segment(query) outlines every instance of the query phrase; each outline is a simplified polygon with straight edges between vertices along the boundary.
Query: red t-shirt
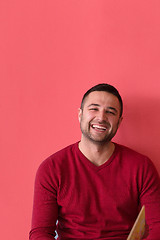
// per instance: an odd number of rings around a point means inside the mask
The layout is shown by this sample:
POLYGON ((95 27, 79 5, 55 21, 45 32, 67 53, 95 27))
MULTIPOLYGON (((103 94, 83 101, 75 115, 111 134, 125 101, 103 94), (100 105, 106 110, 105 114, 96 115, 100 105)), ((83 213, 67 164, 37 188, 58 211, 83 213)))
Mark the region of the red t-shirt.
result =
POLYGON ((78 147, 78 142, 67 147, 52 155, 41 164, 37 172, 35 184, 34 204, 33 208, 32 229, 30 233, 30 240, 45 240, 54 239, 56 229, 60 240, 71 239, 87 239, 126 240, 142 205, 145 205, 146 213, 146 220, 149 227, 149 236, 145 239, 154 240, 160 240, 160 183, 158 175, 151 161, 146 157, 126 147, 115 144, 115 151, 107 162, 100 166, 96 166, 87 159, 80 151, 78 147))

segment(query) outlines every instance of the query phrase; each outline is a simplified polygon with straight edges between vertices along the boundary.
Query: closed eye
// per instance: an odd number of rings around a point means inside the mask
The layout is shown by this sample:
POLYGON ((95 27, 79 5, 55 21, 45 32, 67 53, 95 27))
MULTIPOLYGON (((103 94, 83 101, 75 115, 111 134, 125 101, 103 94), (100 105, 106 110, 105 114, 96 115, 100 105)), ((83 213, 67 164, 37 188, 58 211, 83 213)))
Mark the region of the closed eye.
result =
POLYGON ((107 111, 105 112, 113 115, 115 115, 115 112, 110 111, 107 111))
POLYGON ((88 110, 94 111, 98 111, 98 108, 91 108, 88 110))

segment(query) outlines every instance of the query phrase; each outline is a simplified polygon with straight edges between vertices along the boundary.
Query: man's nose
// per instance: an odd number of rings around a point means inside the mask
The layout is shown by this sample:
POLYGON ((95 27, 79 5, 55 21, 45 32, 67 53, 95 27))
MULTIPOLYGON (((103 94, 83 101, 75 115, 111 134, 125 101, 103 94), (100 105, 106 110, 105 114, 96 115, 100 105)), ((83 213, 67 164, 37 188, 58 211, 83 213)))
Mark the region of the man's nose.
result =
POLYGON ((107 119, 106 112, 104 111, 99 111, 99 113, 98 117, 100 121, 106 121, 107 119))

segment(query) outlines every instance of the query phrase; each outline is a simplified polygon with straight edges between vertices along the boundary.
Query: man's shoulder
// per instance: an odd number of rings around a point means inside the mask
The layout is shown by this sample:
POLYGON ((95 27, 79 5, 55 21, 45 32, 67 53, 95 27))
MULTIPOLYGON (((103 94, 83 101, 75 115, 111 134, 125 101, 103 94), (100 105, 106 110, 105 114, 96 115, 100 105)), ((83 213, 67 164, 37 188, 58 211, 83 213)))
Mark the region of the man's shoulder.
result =
POLYGON ((50 154, 49 158, 53 159, 53 158, 66 156, 67 154, 72 153, 75 151, 78 145, 78 142, 71 144, 57 151, 51 155, 50 154))
POLYGON ((42 165, 51 165, 60 164, 62 161, 64 165, 64 159, 68 159, 69 158, 73 155, 77 148, 78 144, 78 142, 71 144, 59 150, 52 154, 44 160, 41 164, 42 165))
POLYGON ((150 173, 154 173, 155 171, 155 167, 151 159, 147 156, 129 147, 123 145, 117 144, 116 145, 117 151, 116 158, 118 162, 119 166, 123 166, 126 171, 130 172, 131 175, 135 174, 139 172, 140 173, 145 172, 146 174, 150 172, 150 173))
POLYGON ((145 154, 141 153, 140 152, 129 147, 124 145, 118 144, 116 143, 117 152, 123 157, 134 161, 150 161, 150 160, 145 154))

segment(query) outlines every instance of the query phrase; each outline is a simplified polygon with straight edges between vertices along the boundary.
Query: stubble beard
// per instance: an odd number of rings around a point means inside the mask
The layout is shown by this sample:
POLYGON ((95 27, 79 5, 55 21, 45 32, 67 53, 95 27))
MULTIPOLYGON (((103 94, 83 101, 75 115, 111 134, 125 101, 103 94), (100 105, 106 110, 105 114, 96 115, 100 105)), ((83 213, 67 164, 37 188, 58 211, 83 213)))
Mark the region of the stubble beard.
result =
POLYGON ((116 128, 114 132, 113 133, 113 128, 112 130, 110 125, 110 128, 108 131, 108 134, 107 134, 103 137, 100 138, 100 137, 93 136, 93 135, 90 131, 91 126, 90 123, 87 130, 83 128, 81 122, 80 125, 81 131, 83 136, 90 141, 95 144, 102 145, 109 143, 115 135, 118 129, 118 125, 116 128))

